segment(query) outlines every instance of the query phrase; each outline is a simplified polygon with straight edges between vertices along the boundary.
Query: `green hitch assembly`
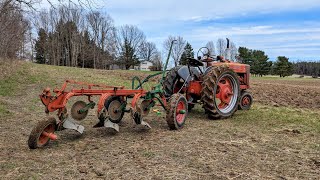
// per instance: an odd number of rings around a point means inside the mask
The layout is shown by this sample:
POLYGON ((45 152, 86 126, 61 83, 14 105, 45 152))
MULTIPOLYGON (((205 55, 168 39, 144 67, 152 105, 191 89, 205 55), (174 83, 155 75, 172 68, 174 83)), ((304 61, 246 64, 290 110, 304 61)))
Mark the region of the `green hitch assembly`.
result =
POLYGON ((86 107, 83 108, 79 110, 80 115, 81 114, 87 112, 90 108, 93 109, 95 107, 96 103, 95 102, 91 102, 87 104, 86 107))

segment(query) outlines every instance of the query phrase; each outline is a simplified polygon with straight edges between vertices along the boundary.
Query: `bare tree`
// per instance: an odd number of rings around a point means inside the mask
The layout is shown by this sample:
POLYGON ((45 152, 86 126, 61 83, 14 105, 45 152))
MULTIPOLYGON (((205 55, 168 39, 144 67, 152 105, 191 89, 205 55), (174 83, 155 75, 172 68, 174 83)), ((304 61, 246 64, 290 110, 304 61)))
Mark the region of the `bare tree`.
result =
POLYGON ((224 39, 219 38, 217 41, 217 47, 216 45, 217 49, 217 55, 224 56, 225 56, 226 43, 224 39))
POLYGON ((231 59, 229 60, 236 61, 237 61, 238 49, 234 42, 231 42, 230 45, 230 51, 231 59))
POLYGON ((141 52, 140 48, 141 48, 146 39, 144 34, 138 27, 131 25, 124 25, 118 30, 117 43, 118 56, 119 56, 120 63, 124 65, 126 69, 128 69, 132 66, 137 65, 138 61, 139 52, 141 52))
POLYGON ((209 41, 206 45, 206 46, 209 50, 211 56, 215 55, 215 49, 214 42, 213 41, 209 41))
POLYGON ((153 70, 157 71, 161 71, 163 66, 162 57, 161 58, 161 53, 157 51, 155 54, 155 55, 152 60, 154 68, 153 70))
POLYGON ((165 39, 164 45, 164 49, 167 51, 169 51, 171 43, 173 40, 177 40, 173 47, 171 55, 171 57, 174 61, 175 66, 178 66, 179 62, 179 61, 184 50, 184 49, 186 42, 183 38, 184 37, 179 36, 173 37, 175 36, 169 36, 166 41, 165 39))
MULTIPOLYGON (((101 31, 103 22, 103 18, 99 12, 92 12, 87 15, 87 20, 90 28, 89 33, 90 31, 94 42, 97 44, 99 44, 99 37, 101 37, 101 31)), ((94 55, 94 67, 95 69, 97 65, 97 61, 99 61, 99 56, 96 52, 96 47, 95 45, 93 51, 94 55)))
POLYGON ((25 50, 24 49, 25 44, 28 31, 29 31, 29 22, 24 18, 22 9, 11 0, 5 0, 0 2, 0 53, 0 57, 9 58, 13 58, 19 56, 19 51, 20 53, 25 50))
POLYGON ((140 58, 145 59, 143 60, 152 61, 155 57, 157 54, 158 56, 158 51, 155 44, 151 42, 143 42, 140 48, 140 58))

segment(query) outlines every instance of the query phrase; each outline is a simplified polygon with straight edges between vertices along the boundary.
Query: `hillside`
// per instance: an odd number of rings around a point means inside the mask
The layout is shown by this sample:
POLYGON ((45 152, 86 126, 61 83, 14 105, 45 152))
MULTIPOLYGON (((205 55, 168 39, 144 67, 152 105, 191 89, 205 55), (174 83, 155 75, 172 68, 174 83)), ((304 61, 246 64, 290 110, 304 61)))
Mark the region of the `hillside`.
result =
MULTIPOLYGON (((223 179, 237 178, 244 179, 250 178, 257 179, 317 179, 320 173, 320 80, 316 79, 283 78, 269 77, 257 78, 253 77, 251 82, 255 102, 252 109, 248 111, 237 111, 233 118, 216 121, 212 121, 207 119, 202 108, 199 104, 189 115, 185 128, 179 131, 169 131, 164 118, 165 112, 159 116, 154 113, 146 117, 153 129, 147 131, 143 129, 135 127, 131 118, 126 115, 120 126, 120 133, 115 133, 111 130, 103 128, 95 129, 91 127, 97 122, 94 110, 89 112, 89 117, 82 122, 86 129, 84 134, 80 135, 72 131, 66 131, 58 132, 59 140, 51 143, 45 149, 29 150, 27 143, 29 134, 36 123, 46 117, 43 106, 38 96, 45 87, 60 87, 65 79, 112 85, 124 85, 129 88, 132 76, 141 76, 145 77, 153 72, 121 71, 110 71, 52 66, 21 62, 0 62, 0 158, 0 179, 57 179, 61 178, 72 179, 90 179, 94 178, 113 179, 223 179)), ((153 79, 151 83, 157 82, 153 79)))

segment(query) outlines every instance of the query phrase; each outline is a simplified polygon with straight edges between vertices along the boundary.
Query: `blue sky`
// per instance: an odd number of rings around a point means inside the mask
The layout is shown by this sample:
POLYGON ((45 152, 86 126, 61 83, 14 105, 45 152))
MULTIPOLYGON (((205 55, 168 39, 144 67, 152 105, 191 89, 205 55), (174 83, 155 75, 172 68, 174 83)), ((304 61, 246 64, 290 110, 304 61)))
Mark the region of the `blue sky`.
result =
POLYGON ((188 0, 160 0, 155 1, 147 0, 108 0, 106 1, 100 1, 97 6, 102 11, 106 12, 112 16, 117 26, 125 24, 131 24, 136 25, 145 32, 148 40, 157 44, 158 47, 161 51, 163 41, 170 35, 179 35, 191 43, 195 50, 204 45, 210 40, 215 42, 219 38, 224 38, 228 37, 238 45, 256 49, 264 50, 272 60, 280 55, 286 56, 293 60, 302 59, 306 60, 311 59, 315 59, 320 60, 320 0, 304 0, 302 1, 292 0, 223 0, 225 1, 201 0, 194 1, 188 0))
POLYGON ((292 61, 301 60, 320 60, 320 0, 218 0, 127 0, 88 0, 94 2, 93 6, 102 12, 107 13, 113 18, 116 26, 127 24, 137 25, 146 35, 148 40, 155 43, 160 51, 163 49, 163 41, 170 35, 184 37, 193 47, 195 51, 206 44, 210 40, 216 42, 218 38, 229 38, 238 46, 244 46, 253 49, 257 49, 265 51, 273 61, 278 56, 288 56, 292 61))

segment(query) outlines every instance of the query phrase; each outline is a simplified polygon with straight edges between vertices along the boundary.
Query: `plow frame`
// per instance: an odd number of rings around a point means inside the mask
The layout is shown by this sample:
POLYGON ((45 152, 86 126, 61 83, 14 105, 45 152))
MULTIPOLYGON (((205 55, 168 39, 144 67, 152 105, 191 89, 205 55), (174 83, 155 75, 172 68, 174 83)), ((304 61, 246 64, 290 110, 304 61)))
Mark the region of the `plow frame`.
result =
MULTIPOLYGON (((162 107, 166 112, 166 120, 168 125, 171 130, 176 130, 183 127, 187 114, 188 106, 186 98, 180 94, 176 94, 170 98, 166 97, 162 85, 165 79, 166 71, 174 41, 172 41, 167 60, 163 71, 148 76, 141 81, 138 77, 133 77, 132 82, 132 89, 127 89, 123 86, 113 86, 74 81, 75 80, 66 80, 60 89, 54 89, 52 94, 50 88, 45 88, 39 96, 45 107, 45 112, 48 113, 58 111, 57 115, 59 120, 50 116, 45 121, 39 121, 37 125, 33 128, 28 140, 29 149, 34 149, 42 147, 48 144, 50 140, 54 140, 58 139, 54 132, 66 129, 72 129, 77 131, 82 134, 85 128, 74 120, 82 121, 88 114, 89 109, 93 109, 97 105, 97 116, 100 122, 93 127, 109 127, 119 132, 119 124, 122 119, 124 113, 130 113, 133 119, 137 125, 141 124, 142 125, 151 128, 149 124, 142 119, 150 112, 150 109, 157 105, 162 107), (71 119, 69 116, 66 106, 71 97, 87 96, 88 102, 78 101, 74 103, 71 109, 71 119), (158 83, 149 91, 143 89, 143 84, 147 82, 152 78, 162 74, 162 77, 158 83), (97 104, 92 99, 93 96, 100 96, 97 104), (132 99, 130 103, 131 107, 127 110, 128 99, 132 99), (74 88, 74 86, 83 86, 80 88, 74 88), (141 104, 138 103, 141 98, 142 100, 141 104), (134 85, 137 80, 138 85, 134 85), (71 84, 72 88, 68 90, 71 84), (100 124, 102 121, 103 125, 100 124)), ((159 110, 153 110, 159 114, 160 114, 159 110)))

